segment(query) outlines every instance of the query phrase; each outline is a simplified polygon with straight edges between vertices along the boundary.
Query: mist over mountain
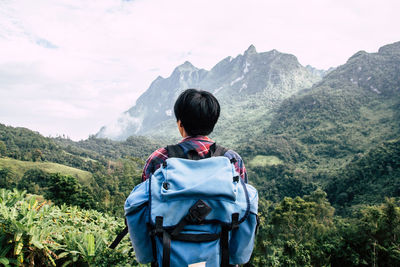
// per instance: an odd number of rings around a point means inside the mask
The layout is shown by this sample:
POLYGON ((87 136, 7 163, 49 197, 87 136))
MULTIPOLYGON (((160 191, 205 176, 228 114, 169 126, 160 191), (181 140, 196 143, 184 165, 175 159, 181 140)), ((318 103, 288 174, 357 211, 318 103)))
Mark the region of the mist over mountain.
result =
MULTIPOLYGON (((174 102, 180 93, 187 88, 198 88, 212 92, 220 101, 222 108, 221 117, 213 135, 220 139, 224 138, 224 133, 239 131, 241 125, 237 125, 238 116, 248 118, 247 122, 251 124, 260 120, 267 121, 270 116, 269 111, 284 99, 320 80, 325 72, 311 67, 305 67, 300 64, 295 56, 273 50, 268 52, 258 53, 252 44, 244 53, 234 58, 228 57, 222 60, 209 71, 197 68, 188 62, 178 66, 168 78, 159 77, 153 81, 148 90, 139 97, 135 105, 121 115, 115 123, 105 126, 97 133, 97 137, 123 140, 132 135, 143 135, 164 138, 178 137, 173 111, 174 102)), ((243 137, 238 135, 237 140, 243 137)))

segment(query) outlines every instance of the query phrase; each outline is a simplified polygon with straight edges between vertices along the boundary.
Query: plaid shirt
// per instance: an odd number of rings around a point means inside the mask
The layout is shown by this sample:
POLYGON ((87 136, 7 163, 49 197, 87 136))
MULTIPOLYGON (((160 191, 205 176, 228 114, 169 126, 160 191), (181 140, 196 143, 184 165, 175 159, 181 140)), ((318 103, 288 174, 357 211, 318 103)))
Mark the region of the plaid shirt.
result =
MULTIPOLYGON (((186 137, 178 144, 182 147, 185 154, 190 150, 196 150, 201 159, 208 153, 210 147, 214 142, 209 138, 205 136, 196 136, 194 137, 186 137)), ((160 148, 153 152, 146 161, 143 171, 142 176, 142 181, 149 179, 152 174, 159 168, 168 157, 168 151, 164 148, 160 148)), ((228 150, 224 156, 230 159, 234 158, 236 159, 235 168, 245 183, 248 182, 246 170, 242 159, 236 152, 232 150, 228 150)))

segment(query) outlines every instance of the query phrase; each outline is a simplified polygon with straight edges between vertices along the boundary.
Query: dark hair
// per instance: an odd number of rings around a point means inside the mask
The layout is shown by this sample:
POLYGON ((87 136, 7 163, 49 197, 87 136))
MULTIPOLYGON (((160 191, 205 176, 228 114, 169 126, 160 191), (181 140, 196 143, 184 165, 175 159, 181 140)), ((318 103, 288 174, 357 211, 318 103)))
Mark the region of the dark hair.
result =
POLYGON ((188 89, 182 92, 176 101, 174 107, 174 111, 177 121, 180 120, 186 132, 190 136, 203 135, 207 135, 212 132, 220 114, 220 106, 217 99, 210 93, 206 91, 195 89, 188 89))

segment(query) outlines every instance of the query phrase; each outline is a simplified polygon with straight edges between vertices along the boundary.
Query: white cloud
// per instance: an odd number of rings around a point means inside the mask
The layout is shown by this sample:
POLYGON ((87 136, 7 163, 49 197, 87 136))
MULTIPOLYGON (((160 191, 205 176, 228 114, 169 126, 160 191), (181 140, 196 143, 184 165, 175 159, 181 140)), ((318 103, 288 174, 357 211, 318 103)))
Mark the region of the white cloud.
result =
POLYGON ((75 139, 85 138, 107 124, 118 118, 121 113, 131 107, 136 99, 158 75, 169 76, 174 67, 189 59, 197 67, 209 69, 221 59, 242 53, 250 44, 254 44, 259 52, 275 49, 296 55, 302 64, 325 69, 342 64, 353 54, 359 50, 374 52, 382 45, 398 41, 398 33, 400 1, 353 0, 349 1, 317 0, 300 1, 290 0, 273 1, 257 0, 246 1, 142 0, 131 1, 111 0, 82 1, 60 0, 45 0, 37 1, 0 1, 0 98, 8 104, 0 105, 0 123, 26 126, 45 134, 65 133, 75 139))
POLYGON ((112 139, 119 139, 124 132, 126 132, 126 131, 128 127, 133 125, 136 129, 135 133, 139 131, 142 125, 142 120, 141 118, 137 118, 131 117, 128 113, 124 113, 119 116, 118 120, 117 120, 106 126, 104 130, 104 135, 107 136, 112 139))

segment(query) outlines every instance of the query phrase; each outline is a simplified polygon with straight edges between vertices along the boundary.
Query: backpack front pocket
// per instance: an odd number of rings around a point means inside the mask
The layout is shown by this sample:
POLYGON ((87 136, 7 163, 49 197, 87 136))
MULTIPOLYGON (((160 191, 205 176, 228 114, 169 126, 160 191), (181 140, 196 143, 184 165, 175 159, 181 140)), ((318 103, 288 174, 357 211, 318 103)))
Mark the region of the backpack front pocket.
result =
POLYGON ((197 161, 173 158, 167 160, 167 166, 162 171, 161 183, 160 190, 161 198, 167 201, 177 199, 182 199, 189 198, 193 199, 197 198, 202 199, 216 199, 235 202, 237 194, 238 181, 233 178, 232 165, 227 158, 223 157, 218 158, 206 159, 197 161))

